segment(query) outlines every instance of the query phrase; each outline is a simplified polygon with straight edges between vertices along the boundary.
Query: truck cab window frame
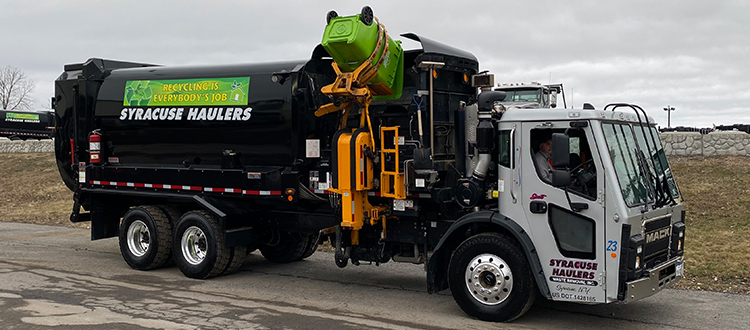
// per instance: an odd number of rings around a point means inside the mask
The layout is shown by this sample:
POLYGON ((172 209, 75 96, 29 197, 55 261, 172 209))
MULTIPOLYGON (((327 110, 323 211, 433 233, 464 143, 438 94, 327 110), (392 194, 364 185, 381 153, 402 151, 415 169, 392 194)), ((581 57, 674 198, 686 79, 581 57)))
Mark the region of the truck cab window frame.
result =
MULTIPOLYGON (((582 164, 592 159, 593 155, 584 130, 569 130, 570 138, 570 165, 569 169, 575 169, 577 174, 588 170, 589 180, 585 183, 581 183, 575 180, 571 183, 568 191, 573 194, 591 200, 596 200, 597 183, 595 162, 589 162, 589 164, 582 164)), ((536 128, 531 130, 530 146, 532 161, 537 177, 543 182, 551 186, 551 182, 543 178, 540 171, 536 159, 536 154, 539 150, 542 143, 551 137, 552 133, 564 133, 566 129, 554 129, 536 128)))
POLYGON ((607 146, 610 159, 614 167, 615 173, 623 199, 628 207, 634 207, 643 205, 654 200, 653 194, 650 190, 646 181, 643 175, 645 172, 641 165, 644 162, 639 162, 637 154, 638 150, 637 144, 632 128, 629 124, 603 123, 602 128, 607 146))
POLYGON ((516 167, 515 166, 512 155, 513 150, 512 139, 513 130, 500 130, 498 133, 498 164, 501 166, 512 169, 516 167))
POLYGON ((592 219, 583 216, 579 214, 565 209, 554 204, 550 204, 549 211, 548 222, 559 251, 563 256, 571 258, 588 259, 592 260, 596 258, 596 222, 592 219))

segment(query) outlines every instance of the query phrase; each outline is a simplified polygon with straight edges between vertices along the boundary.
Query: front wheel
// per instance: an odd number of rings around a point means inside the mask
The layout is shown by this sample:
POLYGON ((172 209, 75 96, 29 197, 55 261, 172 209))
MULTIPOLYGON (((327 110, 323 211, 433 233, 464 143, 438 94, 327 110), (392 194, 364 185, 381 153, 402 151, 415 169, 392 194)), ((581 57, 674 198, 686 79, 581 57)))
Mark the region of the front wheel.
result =
POLYGON ((511 321, 523 315, 531 306, 535 297, 533 275, 523 252, 516 242, 505 236, 495 233, 483 233, 471 237, 462 242, 452 255, 449 266, 449 284, 454 299, 464 312, 481 320, 506 322, 511 321))

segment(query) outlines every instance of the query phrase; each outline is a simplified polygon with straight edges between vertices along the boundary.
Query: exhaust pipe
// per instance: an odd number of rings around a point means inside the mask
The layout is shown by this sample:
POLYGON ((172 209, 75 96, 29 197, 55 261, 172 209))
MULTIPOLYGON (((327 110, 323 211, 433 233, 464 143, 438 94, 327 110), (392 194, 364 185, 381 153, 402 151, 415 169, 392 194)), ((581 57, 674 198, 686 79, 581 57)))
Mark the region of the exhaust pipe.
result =
POLYGON ((492 123, 492 110, 495 101, 502 101, 505 97, 506 93, 496 91, 482 92, 478 97, 479 111, 479 123, 477 127, 476 138, 478 154, 479 160, 470 178, 465 178, 458 180, 457 184, 454 188, 454 196, 457 203, 464 208, 470 208, 476 206, 479 201, 485 196, 486 190, 484 186, 484 182, 488 172, 491 161, 491 152, 493 148, 496 135, 494 126, 492 123))

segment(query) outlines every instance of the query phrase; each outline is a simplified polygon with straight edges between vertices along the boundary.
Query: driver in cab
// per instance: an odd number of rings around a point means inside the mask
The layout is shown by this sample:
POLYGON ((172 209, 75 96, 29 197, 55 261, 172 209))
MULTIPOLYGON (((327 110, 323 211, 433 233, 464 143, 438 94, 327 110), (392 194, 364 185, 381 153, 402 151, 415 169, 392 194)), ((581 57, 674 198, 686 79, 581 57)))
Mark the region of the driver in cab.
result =
MULTIPOLYGON (((581 141, 580 150, 580 154, 570 153, 570 166, 573 170, 573 179, 568 187, 578 192, 590 197, 594 197, 595 191, 595 170, 591 161, 583 161, 588 153, 582 149, 588 147, 585 141, 581 141)), ((551 137, 547 137, 539 145, 538 151, 533 155, 533 159, 538 175, 546 184, 552 184, 551 171, 555 169, 552 165, 551 157, 552 153, 552 142, 551 137)))

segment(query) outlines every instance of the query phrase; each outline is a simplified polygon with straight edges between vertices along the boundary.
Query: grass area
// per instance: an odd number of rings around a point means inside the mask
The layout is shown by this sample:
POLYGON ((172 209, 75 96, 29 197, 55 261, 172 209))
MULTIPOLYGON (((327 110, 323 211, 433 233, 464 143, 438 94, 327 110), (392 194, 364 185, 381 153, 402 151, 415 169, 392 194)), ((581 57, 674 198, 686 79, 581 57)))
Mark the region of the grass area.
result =
MULTIPOLYGON (((725 156, 712 158, 694 157, 673 157, 669 160, 685 201, 687 233, 686 240, 686 278, 677 285, 682 288, 730 292, 750 293, 750 263, 747 258, 750 247, 750 158, 725 156)), ((88 223, 72 224, 68 219, 72 204, 72 194, 62 183, 52 154, 0 154, 0 197, 4 204, 4 211, 0 217, 0 221, 20 222, 86 228, 88 223)))
POLYGON ((19 222, 84 228, 89 225, 85 223, 74 224, 69 222, 69 215, 72 208, 72 193, 63 183, 58 172, 53 153, 30 153, 28 154, 0 154, 0 199, 3 204, 3 211, 0 217, 0 221, 19 222))
POLYGON ((732 292, 750 293, 750 262, 747 255, 750 250, 750 165, 750 157, 723 156, 711 158, 697 157, 674 157, 669 160, 684 199, 685 209, 687 210, 685 248, 687 278, 679 283, 679 287, 693 289, 732 292))

